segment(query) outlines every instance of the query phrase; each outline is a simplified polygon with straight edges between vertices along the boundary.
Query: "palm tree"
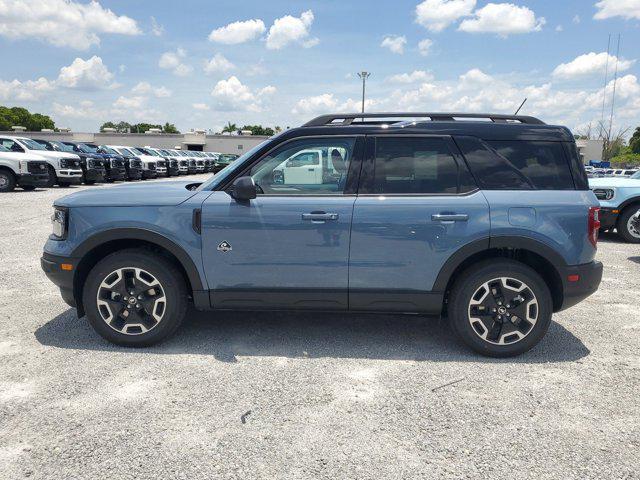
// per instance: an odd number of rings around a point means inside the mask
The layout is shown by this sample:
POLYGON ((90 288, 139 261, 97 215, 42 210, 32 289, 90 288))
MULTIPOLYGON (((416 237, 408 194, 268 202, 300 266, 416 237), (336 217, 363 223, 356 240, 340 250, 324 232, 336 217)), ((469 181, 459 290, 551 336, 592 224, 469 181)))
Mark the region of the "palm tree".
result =
POLYGON ((223 128, 222 133, 233 133, 237 132, 238 129, 236 124, 234 123, 228 122, 228 124, 223 128))

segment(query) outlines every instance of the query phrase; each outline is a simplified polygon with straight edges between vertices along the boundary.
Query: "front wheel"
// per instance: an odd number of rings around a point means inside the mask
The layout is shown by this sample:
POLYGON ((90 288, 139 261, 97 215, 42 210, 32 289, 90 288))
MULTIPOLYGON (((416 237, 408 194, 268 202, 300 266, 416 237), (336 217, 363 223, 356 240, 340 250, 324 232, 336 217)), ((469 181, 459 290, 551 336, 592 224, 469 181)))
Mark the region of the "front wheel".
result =
POLYGON ((184 279, 175 265, 160 255, 143 249, 129 249, 116 252, 107 256, 94 267, 89 274, 83 290, 83 303, 89 322, 100 335, 111 342, 122 346, 139 347, 149 346, 160 342, 172 335, 183 321, 187 307, 187 291, 184 279))
POLYGON ((52 188, 57 182, 57 176, 54 168, 50 165, 47 167, 48 175, 48 180, 45 186, 48 188, 52 188))
POLYGON ((618 218, 616 224, 616 228, 619 235, 628 243, 640 243, 640 205, 636 204, 625 208, 618 218))
POLYGON ((14 175, 10 171, 4 170, 0 170, 0 192, 4 193, 6 192, 10 192, 14 190, 16 185, 16 180, 14 175))
POLYGON ((551 322, 552 310, 552 302, 549 290, 545 282, 533 269, 519 262, 507 259, 493 259, 470 267, 459 276, 451 291, 448 307, 449 317, 452 328, 462 341, 475 351, 487 356, 498 357, 508 357, 521 354, 532 348, 543 338, 551 322))

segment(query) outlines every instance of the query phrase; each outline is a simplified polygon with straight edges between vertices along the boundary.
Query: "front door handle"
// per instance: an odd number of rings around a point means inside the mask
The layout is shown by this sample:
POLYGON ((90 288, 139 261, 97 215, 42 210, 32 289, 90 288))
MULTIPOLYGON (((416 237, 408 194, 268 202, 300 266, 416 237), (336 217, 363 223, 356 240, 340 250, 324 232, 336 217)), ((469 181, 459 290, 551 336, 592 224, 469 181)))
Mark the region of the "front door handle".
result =
POLYGON ((440 213, 438 214, 432 214, 431 219, 432 221, 449 222, 455 222, 468 221, 468 214, 444 213, 440 213))
POLYGON ((338 213, 330 213, 318 211, 317 212, 303 213, 302 216, 302 220, 316 222, 333 221, 338 220, 339 216, 338 213))

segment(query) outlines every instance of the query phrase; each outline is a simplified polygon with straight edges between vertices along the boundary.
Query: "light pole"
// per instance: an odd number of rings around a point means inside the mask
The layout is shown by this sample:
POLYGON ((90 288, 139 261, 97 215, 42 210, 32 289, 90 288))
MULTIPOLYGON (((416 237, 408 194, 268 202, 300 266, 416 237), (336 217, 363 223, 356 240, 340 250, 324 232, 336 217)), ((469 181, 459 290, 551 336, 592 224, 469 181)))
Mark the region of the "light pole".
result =
POLYGON ((370 72, 362 71, 357 74, 362 80, 362 106, 361 113, 364 113, 365 109, 365 97, 366 79, 370 76, 370 72))

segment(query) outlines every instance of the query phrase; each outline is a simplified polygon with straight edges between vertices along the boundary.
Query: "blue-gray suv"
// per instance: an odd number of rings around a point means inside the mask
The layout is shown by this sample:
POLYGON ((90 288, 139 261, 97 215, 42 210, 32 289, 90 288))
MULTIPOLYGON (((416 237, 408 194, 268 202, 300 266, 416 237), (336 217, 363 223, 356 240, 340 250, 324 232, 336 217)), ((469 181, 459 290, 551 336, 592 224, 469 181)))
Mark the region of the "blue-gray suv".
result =
POLYGON ((504 357, 523 353, 541 341, 550 324, 552 313, 569 308, 596 291, 602 278, 602 263, 594 261, 599 225, 597 200, 591 190, 572 135, 565 127, 547 125, 533 117, 519 116, 441 113, 327 114, 258 145, 202 184, 179 181, 84 190, 54 202, 53 232, 46 243, 41 263, 48 277, 61 289, 62 297, 106 339, 122 346, 150 346, 168 337, 181 325, 190 303, 200 310, 265 310, 269 309, 415 313, 448 317, 454 331, 469 347, 485 355, 504 357))

